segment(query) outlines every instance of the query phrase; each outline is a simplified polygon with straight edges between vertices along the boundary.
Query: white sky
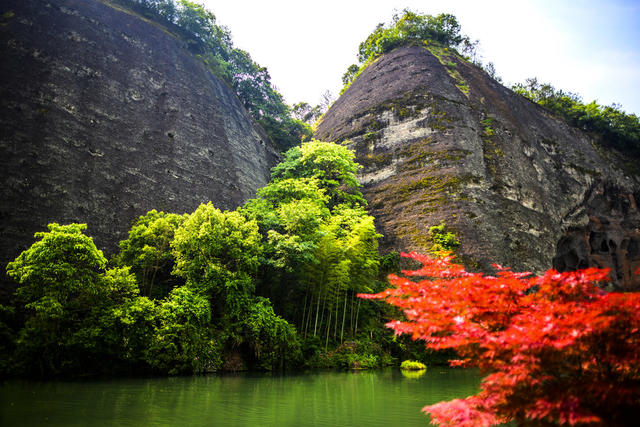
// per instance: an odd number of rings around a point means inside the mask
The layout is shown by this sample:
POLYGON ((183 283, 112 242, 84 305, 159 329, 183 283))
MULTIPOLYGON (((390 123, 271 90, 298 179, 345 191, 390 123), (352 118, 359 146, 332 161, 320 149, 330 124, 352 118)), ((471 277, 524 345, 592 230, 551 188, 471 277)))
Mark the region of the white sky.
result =
POLYGON ((507 85, 533 77, 552 84, 557 88, 581 94, 586 103, 596 99, 600 104, 609 105, 615 102, 622 105, 623 110, 640 115, 640 0, 402 0, 328 0, 311 2, 300 0, 200 0, 216 15, 218 23, 230 29, 235 46, 248 51, 256 62, 268 68, 273 82, 290 105, 303 100, 315 105, 327 89, 337 96, 342 86, 341 77, 349 65, 357 62, 357 46, 372 32, 378 22, 389 22, 394 11, 408 7, 415 11, 435 15, 443 12, 455 14, 462 27, 462 32, 480 41, 480 52, 484 62, 492 61, 507 85))

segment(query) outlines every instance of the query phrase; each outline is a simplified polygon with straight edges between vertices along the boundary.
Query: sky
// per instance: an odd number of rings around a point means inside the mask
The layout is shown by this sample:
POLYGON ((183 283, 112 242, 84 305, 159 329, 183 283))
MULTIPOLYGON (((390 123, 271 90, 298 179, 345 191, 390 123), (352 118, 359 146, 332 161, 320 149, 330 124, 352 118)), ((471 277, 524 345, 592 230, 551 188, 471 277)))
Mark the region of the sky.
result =
POLYGON ((602 105, 620 104, 626 112, 640 115, 640 0, 395 0, 328 0, 311 2, 302 0, 199 0, 216 15, 218 24, 229 27, 235 47, 247 50, 257 63, 268 68, 273 82, 289 104, 305 101, 316 105, 328 89, 337 97, 342 86, 341 78, 349 65, 357 62, 358 45, 382 22, 389 22, 394 12, 408 7, 414 11, 427 14, 451 13, 457 17, 463 33, 480 42, 480 52, 483 62, 492 62, 507 86, 535 76, 539 81, 551 83, 554 87, 579 94, 585 102, 596 101, 602 105))

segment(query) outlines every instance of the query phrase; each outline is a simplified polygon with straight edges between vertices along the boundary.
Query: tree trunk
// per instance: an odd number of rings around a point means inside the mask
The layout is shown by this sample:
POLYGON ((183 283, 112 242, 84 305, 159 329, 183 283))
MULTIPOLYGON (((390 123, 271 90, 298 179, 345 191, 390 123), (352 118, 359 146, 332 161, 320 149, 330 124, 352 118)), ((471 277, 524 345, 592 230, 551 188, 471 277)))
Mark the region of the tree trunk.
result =
POLYGON ((352 295, 350 311, 350 315, 349 322, 350 320, 349 327, 349 328, 351 335, 352 340, 354 337, 354 327, 355 307, 355 296, 356 292, 354 291, 352 295))
POLYGON ((300 326, 301 333, 304 329, 306 314, 307 305, 309 290, 309 286, 307 282, 307 288, 305 293, 304 302, 303 312, 301 321, 300 326))
POLYGON ((357 306, 355 322, 354 336, 354 338, 357 333, 358 327, 358 322, 359 310, 361 301, 362 300, 358 299, 358 303, 357 306))
POLYGON ((331 310, 329 310, 329 315, 327 329, 325 345, 325 353, 327 350, 328 346, 328 342, 330 330, 331 322, 331 310))
POLYGON ((308 334, 309 329, 312 315, 313 294, 311 292, 309 299, 309 313, 308 313, 305 327, 304 336, 306 338, 308 334))
POLYGON ((343 343, 344 329, 345 318, 346 314, 346 310, 348 295, 348 291, 345 291, 344 304, 343 309, 343 313, 341 331, 341 335, 340 340, 341 344, 343 343))
MULTIPOLYGON (((322 275, 320 282, 320 288, 321 292, 318 295, 318 300, 316 310, 315 322, 314 327, 314 336, 316 336, 316 332, 318 324, 318 314, 320 302, 320 296, 322 293, 322 286, 324 282, 325 278, 325 270, 324 272, 323 270, 322 275)), ((323 317, 324 315, 324 303, 323 305, 323 317)), ((320 323, 321 324, 322 323, 322 319, 320 323)))
POLYGON ((315 337, 316 335, 317 326, 318 322, 318 318, 320 302, 320 294, 318 294, 318 297, 316 307, 316 311, 314 327, 313 334, 315 337))

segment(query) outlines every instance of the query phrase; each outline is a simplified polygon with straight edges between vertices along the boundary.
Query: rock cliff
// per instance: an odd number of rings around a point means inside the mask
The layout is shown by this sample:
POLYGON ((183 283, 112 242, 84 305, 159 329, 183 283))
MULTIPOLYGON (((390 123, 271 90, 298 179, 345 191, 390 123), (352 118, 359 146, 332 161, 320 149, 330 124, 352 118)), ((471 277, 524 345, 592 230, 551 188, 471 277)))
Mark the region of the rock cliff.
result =
POLYGON ((2 160, 0 198, 0 259, 3 266, 33 242, 33 232, 44 230, 49 222, 86 222, 99 247, 113 251, 135 218, 151 209, 182 213, 193 211, 201 202, 212 201, 219 208, 232 209, 253 195, 257 188, 267 183, 270 169, 277 160, 277 155, 263 131, 255 125, 231 89, 207 70, 203 63, 189 53, 184 44, 165 29, 107 1, 89 0, 5 0, 0 7, 0 154, 2 160))
POLYGON ((618 153, 600 147, 587 135, 550 116, 544 109, 504 87, 450 50, 433 45, 415 45, 394 50, 368 66, 328 111, 318 125, 315 136, 319 139, 346 143, 356 151, 357 161, 363 165, 360 176, 371 213, 375 215, 385 250, 426 251, 432 246, 427 233, 430 227, 444 221, 460 240, 459 259, 472 269, 491 270, 490 263, 497 262, 517 270, 541 271, 553 267, 564 269, 591 266, 612 267, 613 287, 627 289, 640 289, 640 277, 631 274, 640 264, 640 214, 637 203, 640 199, 639 177, 625 169, 625 162, 618 153))

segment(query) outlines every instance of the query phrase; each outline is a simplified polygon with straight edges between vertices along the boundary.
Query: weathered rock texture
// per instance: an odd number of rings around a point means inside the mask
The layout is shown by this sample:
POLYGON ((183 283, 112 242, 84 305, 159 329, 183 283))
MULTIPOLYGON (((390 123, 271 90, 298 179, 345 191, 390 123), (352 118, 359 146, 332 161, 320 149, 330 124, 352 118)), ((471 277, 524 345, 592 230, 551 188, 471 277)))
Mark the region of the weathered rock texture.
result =
POLYGON ((427 251, 433 246, 427 235, 429 227, 444 221, 461 240, 460 259, 470 268, 488 270, 494 261, 517 270, 541 271, 555 266, 564 269, 593 265, 612 268, 615 287, 640 289, 640 278, 632 278, 631 271, 640 267, 640 215, 636 201, 640 200, 638 178, 618 166, 624 164, 616 153, 602 149, 587 135, 552 117, 542 108, 502 86, 476 67, 449 51, 433 46, 411 46, 395 50, 370 65, 328 111, 317 128, 316 137, 323 140, 348 141, 363 167, 360 177, 371 212, 377 219, 377 226, 384 235, 383 246, 386 250, 427 251))
POLYGON ((32 243, 34 232, 46 229, 47 222, 86 222, 99 247, 113 251, 135 218, 151 209, 182 213, 192 211, 202 202, 211 201, 222 210, 234 208, 253 195, 256 189, 268 182, 269 170, 278 158, 262 130, 254 124, 230 88, 210 73, 203 64, 186 50, 183 43, 159 26, 143 20, 122 8, 96 0, 4 0, 0 8, 0 154, 2 160, 0 196, 0 257, 3 266, 32 243))

